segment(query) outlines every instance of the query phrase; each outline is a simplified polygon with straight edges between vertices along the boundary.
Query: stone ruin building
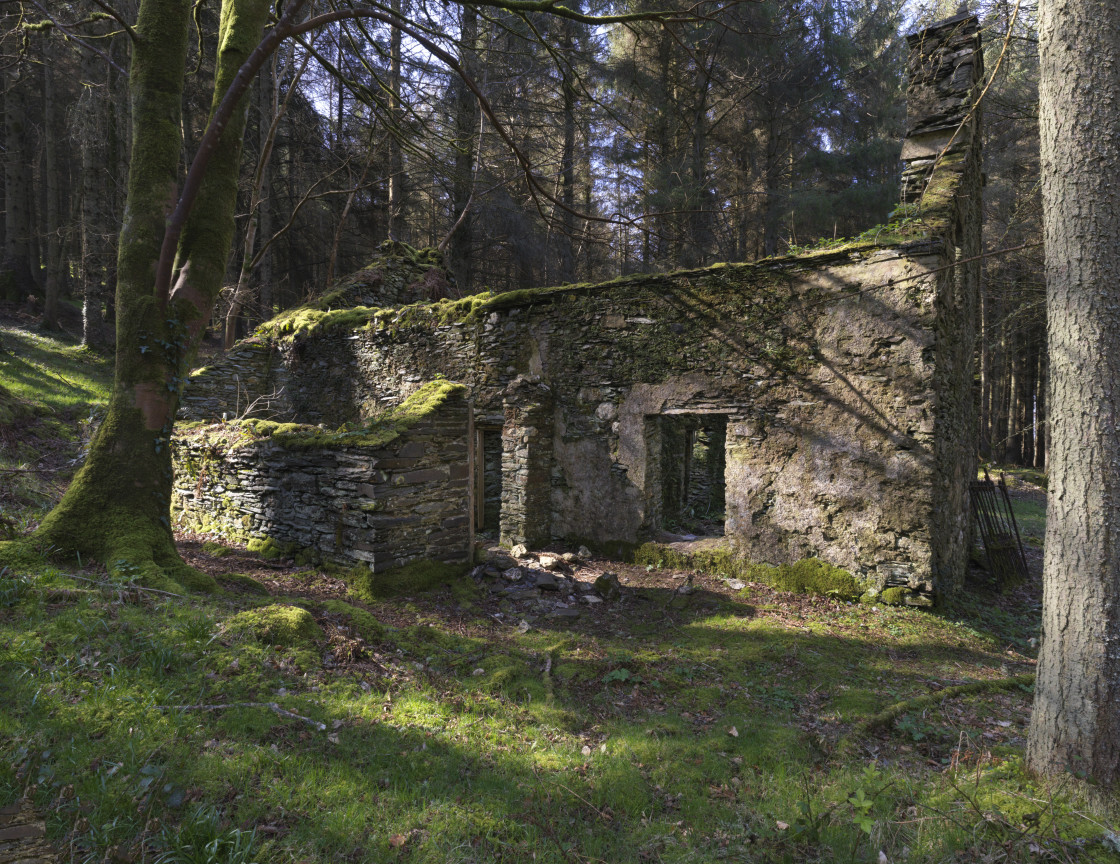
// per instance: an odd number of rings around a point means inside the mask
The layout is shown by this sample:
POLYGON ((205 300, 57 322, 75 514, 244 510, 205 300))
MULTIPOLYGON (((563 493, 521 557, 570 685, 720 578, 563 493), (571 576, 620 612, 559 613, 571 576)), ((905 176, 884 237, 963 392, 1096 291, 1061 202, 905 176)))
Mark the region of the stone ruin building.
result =
POLYGON ((815 556, 848 570, 870 587, 906 586, 917 599, 960 586, 971 542, 967 484, 976 473, 973 359, 977 327, 981 190, 979 116, 974 102, 983 67, 977 19, 962 14, 909 37, 908 135, 902 150, 902 211, 908 218, 841 245, 764 261, 453 300, 437 255, 388 244, 372 266, 342 281, 329 295, 269 321, 212 367, 195 372, 184 399, 176 448, 175 516, 184 526, 241 540, 266 538, 379 573, 421 558, 452 562, 468 561, 478 534, 533 548, 558 541, 624 548, 698 519, 748 560, 780 564, 815 556))

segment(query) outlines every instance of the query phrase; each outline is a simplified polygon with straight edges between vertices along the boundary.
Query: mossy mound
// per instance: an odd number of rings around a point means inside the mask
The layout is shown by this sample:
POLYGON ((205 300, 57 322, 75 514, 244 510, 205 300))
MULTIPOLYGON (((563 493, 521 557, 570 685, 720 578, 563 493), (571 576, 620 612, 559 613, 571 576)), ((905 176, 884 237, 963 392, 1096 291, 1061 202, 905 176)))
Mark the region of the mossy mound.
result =
POLYGON ((288 547, 278 543, 271 538, 267 537, 250 539, 247 544, 248 550, 267 560, 271 560, 283 557, 289 554, 288 547))
POLYGON ((793 593, 829 596, 843 600, 854 601, 859 599, 863 590, 853 575, 847 571, 816 558, 808 558, 789 565, 772 566, 768 565, 753 565, 748 570, 748 578, 766 583, 777 589, 793 593))
POLYGON ((342 574, 349 584, 351 594, 357 599, 367 602, 371 602, 391 596, 412 593, 427 590, 450 583, 463 577, 469 567, 465 563, 453 564, 421 559, 401 567, 375 574, 365 568, 355 568, 342 574))
POLYGON ((874 603, 886 606, 933 606, 933 600, 927 595, 917 592, 905 587, 890 587, 877 594, 869 592, 860 598, 861 603, 874 603))
POLYGON ((270 593, 267 587, 253 577, 244 574, 236 573, 228 573, 217 576, 219 582, 230 586, 234 586, 244 591, 256 594, 267 595, 270 593))
POLYGON ((18 397, 4 386, 0 384, 0 429, 30 418, 36 413, 34 407, 28 402, 18 397))
POLYGON ((226 622, 226 631, 231 634, 248 636, 267 644, 296 648, 307 648, 322 638, 323 634, 310 612, 303 608, 289 605, 274 604, 239 613, 226 622))
POLYGON ((235 554, 236 550, 217 542, 211 541, 203 542, 202 551, 206 554, 212 557, 220 558, 235 554))
POLYGON ((816 594, 854 601, 859 599, 864 590, 852 574, 847 571, 816 558, 804 559, 795 563, 777 566, 760 563, 751 563, 736 554, 729 548, 702 550, 692 553, 681 552, 672 547, 650 542, 642 545, 633 554, 633 563, 657 568, 690 569, 721 576, 765 583, 779 590, 805 594, 816 594))
POLYGON ((367 642, 374 643, 383 641, 390 630, 367 611, 359 608, 343 601, 335 600, 327 600, 319 603, 317 607, 327 612, 339 615, 346 619, 355 633, 367 642))

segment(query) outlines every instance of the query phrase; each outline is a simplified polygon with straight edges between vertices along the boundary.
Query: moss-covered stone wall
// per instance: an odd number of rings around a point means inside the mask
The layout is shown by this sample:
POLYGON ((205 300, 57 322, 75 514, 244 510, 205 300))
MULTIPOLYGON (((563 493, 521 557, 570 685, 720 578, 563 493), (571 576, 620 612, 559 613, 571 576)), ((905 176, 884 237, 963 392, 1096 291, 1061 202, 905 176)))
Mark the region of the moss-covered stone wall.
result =
MULTIPOLYGON (((927 593, 960 585, 969 546, 967 480, 975 471, 972 375, 978 270, 968 259, 979 250, 979 135, 972 129, 946 161, 911 147, 906 197, 913 212, 926 192, 938 205, 854 243, 794 256, 673 273, 381 309, 297 310, 261 328, 257 341, 235 348, 225 363, 192 376, 189 416, 214 418, 244 408, 252 397, 228 385, 255 377, 278 419, 327 425, 360 424, 406 399, 438 374, 465 385, 473 400, 474 421, 482 428, 503 428, 502 537, 504 541, 559 539, 636 543, 663 527, 667 475, 664 416, 719 416, 724 436, 725 530, 743 556, 777 565, 817 556, 878 587, 903 586, 927 593)), ((965 73, 976 76, 980 44, 952 21, 926 30, 911 46, 952 59, 922 68, 921 87, 940 95, 915 106, 974 121, 963 105, 975 91, 957 86, 965 73)), ((942 131, 912 116, 918 136, 942 131)))
POLYGON ((464 388, 438 382, 419 391, 412 400, 369 426, 329 433, 306 425, 244 422, 194 426, 174 438, 175 479, 172 514, 182 528, 246 542, 266 539, 290 552, 302 552, 349 565, 364 564, 375 572, 398 567, 417 559, 462 563, 468 556, 467 400, 464 388))

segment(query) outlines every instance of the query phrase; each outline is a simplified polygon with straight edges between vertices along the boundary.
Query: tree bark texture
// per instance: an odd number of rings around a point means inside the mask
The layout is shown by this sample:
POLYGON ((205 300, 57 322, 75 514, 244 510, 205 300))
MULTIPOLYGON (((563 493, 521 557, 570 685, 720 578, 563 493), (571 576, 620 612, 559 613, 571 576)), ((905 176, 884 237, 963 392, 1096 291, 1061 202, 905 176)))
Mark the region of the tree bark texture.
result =
POLYGON ((32 269, 31 237, 32 233, 31 168, 29 155, 27 122, 28 112, 27 90, 31 85, 29 63, 22 57, 11 65, 5 77, 4 148, 5 226, 5 244, 3 265, 0 269, 0 295, 9 300, 22 301, 30 294, 37 291, 32 269))
POLYGON ((1044 567, 1043 631, 1027 757, 1030 768, 1041 773, 1074 771, 1105 787, 1114 787, 1120 776, 1120 400, 1120 248, 1114 240, 1120 231, 1120 188, 1114 183, 1120 160, 1120 6, 1076 0, 1045 0, 1040 7, 1040 115, 1049 351, 1050 487, 1044 567))
MULTIPOLYGON (((462 80, 455 80, 455 118, 454 133, 455 159, 452 185, 451 222, 454 227, 448 241, 448 259, 458 290, 463 294, 472 293, 473 267, 474 221, 472 212, 465 212, 471 204, 475 185, 475 169, 480 111, 476 99, 462 80)), ((478 42, 478 13, 476 7, 464 5, 461 9, 461 43, 460 64, 473 77, 475 70, 474 55, 478 42)))
POLYGON ((55 95, 54 74, 51 59, 51 46, 48 42, 44 47, 44 60, 42 68, 42 86, 44 135, 42 141, 46 200, 45 215, 46 243, 44 293, 44 306, 41 324, 44 329, 59 330, 59 304, 64 276, 62 241, 63 226, 60 211, 59 173, 61 169, 58 156, 61 122, 58 116, 58 105, 55 95))
MULTIPOLYGON (((168 514, 172 476, 169 440, 184 375, 223 280, 233 234, 240 149, 246 114, 244 102, 230 121, 216 149, 178 246, 179 281, 169 304, 162 303, 155 290, 155 276, 168 214, 176 202, 181 138, 181 107, 191 0, 141 0, 130 78, 133 112, 133 142, 126 210, 119 243, 117 291, 117 345, 114 387, 105 418, 92 443, 88 458, 57 507, 49 514, 30 540, 65 554, 102 559, 113 573, 158 585, 206 588, 213 580, 183 564, 174 547, 168 514)), ((258 42, 269 8, 268 0, 227 0, 223 5, 213 106, 217 106, 241 65, 258 42)))

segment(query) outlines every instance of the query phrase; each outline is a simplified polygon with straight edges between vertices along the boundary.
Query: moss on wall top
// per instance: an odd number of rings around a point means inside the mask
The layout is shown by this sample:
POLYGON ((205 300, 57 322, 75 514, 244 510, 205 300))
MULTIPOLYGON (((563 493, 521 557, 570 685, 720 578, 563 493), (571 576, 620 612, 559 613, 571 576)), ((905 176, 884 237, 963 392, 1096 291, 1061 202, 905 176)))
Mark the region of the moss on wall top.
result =
POLYGON ((465 394, 465 385, 443 379, 438 379, 424 384, 399 405, 392 407, 360 424, 345 424, 337 430, 328 430, 314 425, 295 423, 279 423, 267 420, 247 419, 204 426, 192 426, 182 432, 182 437, 212 443, 228 450, 254 443, 266 438, 288 449, 306 449, 326 447, 351 447, 378 448, 388 445, 408 429, 431 415, 454 396, 465 394))
POLYGON ((417 326, 466 325, 482 321, 489 314, 521 307, 548 304, 574 297, 657 288, 669 293, 684 286, 695 289, 716 277, 723 287, 733 282, 760 295, 781 293, 787 282, 775 278, 776 274, 793 269, 819 268, 866 258, 874 251, 910 242, 928 234, 926 226, 917 220, 904 219, 868 230, 854 239, 831 241, 812 249, 793 249, 790 254, 768 258, 754 263, 733 264, 723 263, 701 268, 663 273, 630 275, 599 283, 580 283, 524 289, 497 294, 487 292, 458 299, 442 299, 388 307, 357 306, 337 308, 343 294, 335 292, 284 313, 260 325, 255 336, 267 338, 283 338, 288 341, 332 331, 353 331, 362 329, 395 330, 417 326))
POLYGON ((432 301, 451 293, 452 279, 444 267, 442 252, 429 248, 416 249, 402 242, 384 241, 370 264, 334 282, 325 293, 298 307, 285 311, 258 328, 256 336, 281 336, 294 333, 308 333, 320 329, 355 329, 368 323, 372 314, 383 306, 406 303, 410 300, 432 301))

